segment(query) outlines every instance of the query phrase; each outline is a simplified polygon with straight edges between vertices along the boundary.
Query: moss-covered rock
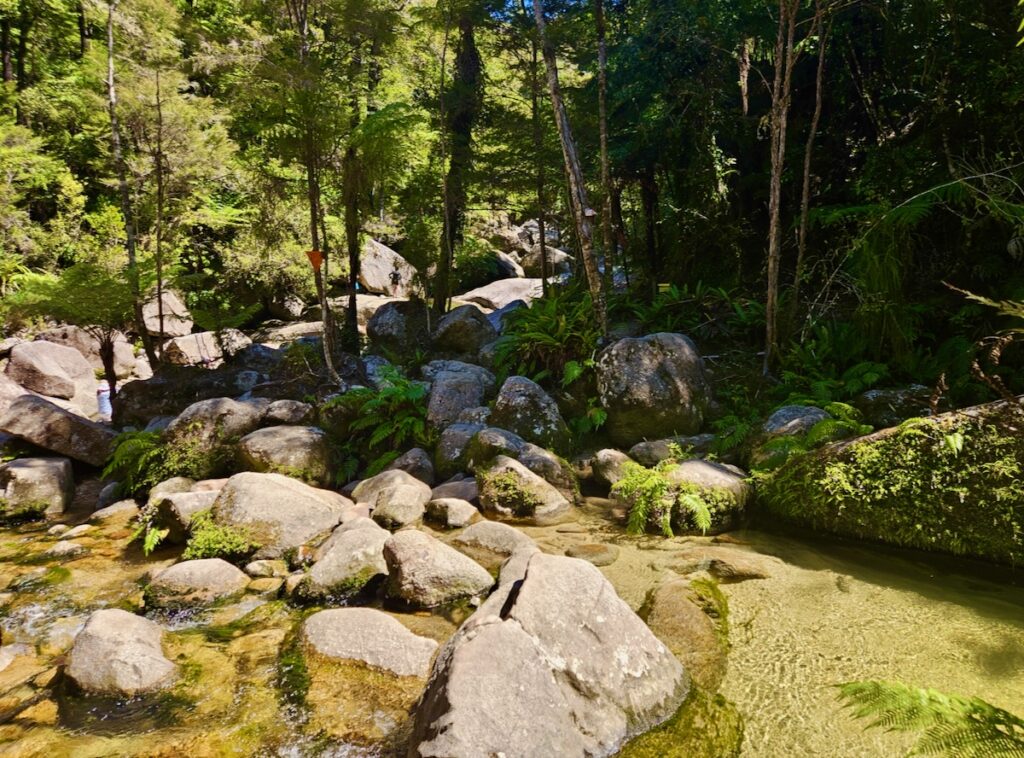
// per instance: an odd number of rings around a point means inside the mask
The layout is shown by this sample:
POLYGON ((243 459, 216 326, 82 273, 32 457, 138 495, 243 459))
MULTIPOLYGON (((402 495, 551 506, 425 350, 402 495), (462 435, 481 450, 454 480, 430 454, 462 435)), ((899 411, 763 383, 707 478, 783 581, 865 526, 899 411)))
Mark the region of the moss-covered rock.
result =
POLYGON ((830 446, 793 458, 775 471, 758 475, 760 507, 772 516, 815 529, 907 547, 974 556, 1000 562, 1019 563, 1024 556, 1024 410, 1016 403, 998 402, 925 419, 911 419, 900 426, 830 446))
POLYGON ((743 719, 735 705, 720 695, 710 695, 693 686, 689 696, 673 717, 654 729, 635 738, 626 744, 618 754, 619 758, 731 758, 740 754, 744 730, 743 719))

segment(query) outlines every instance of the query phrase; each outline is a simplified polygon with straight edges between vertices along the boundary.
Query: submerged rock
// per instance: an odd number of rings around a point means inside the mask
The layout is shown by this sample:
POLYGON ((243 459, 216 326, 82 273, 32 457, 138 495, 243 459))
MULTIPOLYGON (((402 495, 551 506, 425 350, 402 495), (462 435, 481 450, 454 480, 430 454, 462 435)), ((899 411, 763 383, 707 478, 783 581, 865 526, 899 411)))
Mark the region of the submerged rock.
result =
POLYGON ((83 690, 94 693, 123 697, 130 697, 169 686, 176 679, 176 666, 164 656, 161 645, 164 630, 154 622, 119 609, 105 609, 94 612, 75 639, 70 654, 66 673, 83 690))
POLYGON ((302 630, 303 641, 319 655, 338 660, 358 661, 372 667, 398 675, 424 677, 428 674, 432 657, 438 646, 435 641, 415 635, 392 616, 377 610, 366 608, 327 609, 314 614, 304 622, 302 630))
POLYGON ((219 558, 189 560, 173 565, 157 574, 147 588, 147 598, 155 607, 174 608, 209 605, 235 596, 244 591, 249 582, 249 577, 238 568, 219 558))
POLYGON ((684 700, 690 685, 682 665, 618 596, 598 570, 586 562, 527 550, 516 554, 502 569, 500 587, 442 648, 435 662, 428 687, 416 715, 409 755, 418 756, 504 755, 509 756, 606 756, 614 754, 625 741, 670 717, 684 700))

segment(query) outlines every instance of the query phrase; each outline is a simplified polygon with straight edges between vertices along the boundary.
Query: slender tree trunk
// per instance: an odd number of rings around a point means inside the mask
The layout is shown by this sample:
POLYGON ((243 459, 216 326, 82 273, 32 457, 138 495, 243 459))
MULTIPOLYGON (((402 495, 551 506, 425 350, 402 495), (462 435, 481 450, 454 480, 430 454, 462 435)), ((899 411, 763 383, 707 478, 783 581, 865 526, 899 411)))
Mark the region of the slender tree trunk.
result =
MULTIPOLYGON (((163 145, 163 119, 161 83, 159 68, 155 73, 157 126, 156 133, 157 146, 155 160, 155 176, 157 187, 155 230, 155 252, 157 303, 159 334, 164 335, 163 270, 163 237, 164 227, 163 223, 165 195, 164 160, 163 145)), ((162 342, 158 356, 162 361, 163 355, 162 342)))
POLYGON ((739 84, 741 96, 742 112, 744 116, 748 116, 749 106, 749 75, 751 66, 750 53, 751 40, 746 38, 742 41, 739 53, 739 61, 738 65, 739 73, 739 84))
POLYGON ((811 189, 811 169, 814 145, 822 111, 823 93, 823 83, 828 39, 831 26, 825 24, 824 12, 821 0, 816 0, 814 25, 812 31, 817 31, 819 48, 815 82, 815 104, 804 152, 801 200, 797 255, 788 317, 787 321, 792 328, 799 310, 799 296, 804 276, 807 232, 811 189))
POLYGON ((613 228, 616 236, 618 248, 622 251, 620 258, 627 287, 629 287, 629 270, 627 258, 625 253, 627 249, 627 238, 625 232, 625 225, 622 213, 622 193, 623 189, 620 183, 613 184, 611 202, 611 210, 613 221, 613 228))
POLYGON ((644 219, 644 235, 650 291, 652 298, 658 294, 658 286, 662 272, 660 251, 658 242, 657 227, 659 200, 659 190, 653 169, 649 169, 641 179, 640 184, 641 197, 644 219))
POLYGON ((591 218, 594 212, 589 206, 579 158, 561 93, 555 51, 546 34, 546 25, 542 0, 534 0, 533 6, 539 41, 547 72, 549 91, 559 135, 568 178, 570 200, 581 256, 598 321, 603 335, 608 335, 608 326, 604 295, 600 273, 594 257, 591 218))
MULTIPOLYGON (((15 64, 16 82, 16 91, 20 93, 26 89, 28 85, 27 67, 28 47, 29 34, 34 22, 25 2, 21 2, 20 6, 18 29, 18 38, 15 64)), ((25 125, 27 121, 23 110, 20 104, 16 104, 16 122, 21 125, 25 125)))
POLYGON ((85 57, 88 51, 88 30, 87 21, 85 13, 84 3, 80 0, 77 4, 77 18, 79 37, 79 58, 81 59, 85 57))
MULTIPOLYGON (((346 246, 349 264, 349 294, 345 328, 345 348, 356 355, 359 351, 357 289, 361 266, 360 219, 361 171, 356 147, 350 138, 343 157, 343 198, 345 217, 346 246)), ((350 133, 354 133, 359 126, 361 117, 358 90, 354 85, 350 94, 349 109, 350 133)), ((357 82, 361 67, 361 57, 357 54, 352 63, 352 82, 357 82)))
POLYGON ((152 366, 158 365, 151 337, 146 329, 143 316, 142 297, 137 259, 136 230, 127 176, 127 168, 122 149, 119 119, 117 113, 117 100, 115 79, 114 30, 114 16, 116 8, 116 0, 111 0, 108 4, 107 35, 107 69, 108 109, 111 127, 111 147, 117 175, 122 214, 124 219, 126 236, 126 249, 128 261, 127 272, 132 293, 136 328, 142 341, 147 358, 152 366))
POLYGON ((595 17, 598 49, 598 96, 600 159, 601 166, 602 204, 601 223, 605 281, 610 290, 613 286, 614 274, 615 244, 612 228, 612 215, 611 208, 612 196, 608 141, 607 108, 607 64, 606 29, 603 0, 594 0, 595 17))
MULTIPOLYGON (((540 97, 539 48, 535 30, 531 37, 531 58, 530 77, 531 99, 531 119, 535 166, 536 166, 535 185, 537 209, 538 241, 540 248, 542 283, 542 294, 548 296, 550 285, 549 261, 546 238, 546 166, 543 153, 543 126, 540 115, 540 97)), ((521 0, 521 7, 528 24, 530 20, 525 4, 525 0, 521 0)))
MULTIPOLYGON (((454 252, 460 247, 464 238, 469 175, 473 160, 473 129, 482 104, 483 66, 476 43, 474 21, 467 11, 458 20, 460 37, 455 59, 455 69, 447 112, 449 144, 449 159, 445 190, 442 244, 454 252)), ((450 283, 448 271, 443 271, 438 278, 435 307, 442 311, 447 311, 447 302, 450 295, 450 283)))
POLYGON ((766 373, 772 369, 777 360, 779 348, 778 323, 779 272, 781 257, 781 189, 786 143, 786 138, 792 71, 796 56, 794 41, 797 13, 799 6, 799 0, 779 0, 778 8, 779 12, 770 121, 771 171, 769 201, 769 238, 767 268, 766 335, 764 369, 766 373))
POLYGON ((0 23, 0 55, 2 55, 2 59, 3 81, 5 84, 14 81, 13 64, 13 60, 11 48, 11 27, 9 18, 4 18, 0 23))

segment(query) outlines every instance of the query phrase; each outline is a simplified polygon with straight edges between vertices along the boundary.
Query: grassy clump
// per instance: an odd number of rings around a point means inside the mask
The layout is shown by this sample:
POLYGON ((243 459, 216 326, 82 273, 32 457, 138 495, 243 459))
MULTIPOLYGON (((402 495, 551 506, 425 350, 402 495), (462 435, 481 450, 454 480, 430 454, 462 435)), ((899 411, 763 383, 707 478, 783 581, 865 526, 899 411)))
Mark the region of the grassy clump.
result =
POLYGON ((495 503, 510 510, 517 517, 531 517, 543 503, 539 497, 522 486, 518 477, 511 470, 499 473, 488 474, 483 477, 483 485, 481 495, 484 500, 495 503))

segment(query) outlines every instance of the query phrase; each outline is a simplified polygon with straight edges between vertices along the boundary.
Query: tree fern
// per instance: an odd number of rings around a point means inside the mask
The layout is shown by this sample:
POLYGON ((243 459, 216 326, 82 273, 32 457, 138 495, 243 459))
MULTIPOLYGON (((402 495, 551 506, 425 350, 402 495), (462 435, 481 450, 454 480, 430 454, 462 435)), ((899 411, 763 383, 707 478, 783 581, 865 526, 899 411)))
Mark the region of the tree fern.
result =
POLYGON ((855 717, 870 719, 869 728, 879 727, 898 732, 922 732, 909 754, 946 756, 950 758, 1024 758, 1024 720, 977 698, 967 698, 894 682, 862 681, 839 684, 839 698, 852 710, 855 717))

